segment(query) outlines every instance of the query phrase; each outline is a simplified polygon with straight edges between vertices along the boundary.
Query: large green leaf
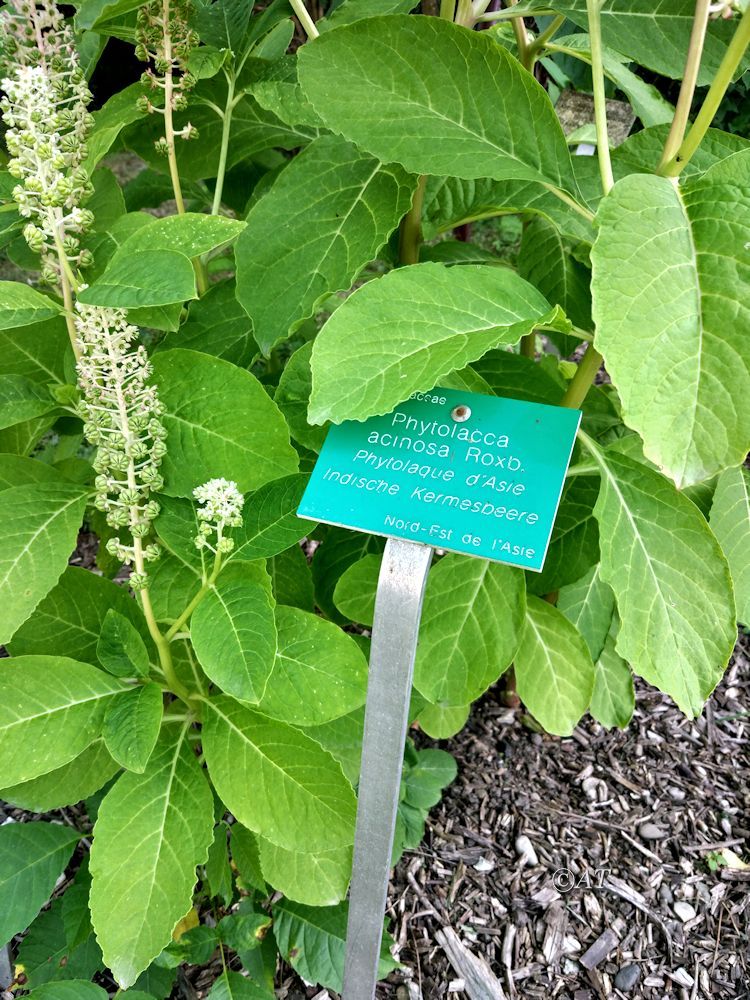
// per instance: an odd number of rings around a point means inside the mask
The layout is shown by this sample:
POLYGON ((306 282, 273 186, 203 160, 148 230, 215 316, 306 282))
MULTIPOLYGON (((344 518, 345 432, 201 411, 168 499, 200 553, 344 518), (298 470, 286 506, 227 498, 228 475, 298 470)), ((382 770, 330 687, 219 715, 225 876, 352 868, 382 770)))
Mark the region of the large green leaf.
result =
POLYGON ((52 299, 26 284, 13 281, 0 281, 0 330, 12 329, 38 323, 56 317, 61 311, 61 307, 52 299))
POLYGON ((561 612, 547 602, 535 597, 529 597, 525 628, 514 660, 518 694, 529 710, 547 731, 562 736, 568 736, 587 709, 593 692, 595 667, 583 637, 561 612))
POLYGON ((314 591, 311 570, 304 551, 299 545, 295 545, 275 556, 269 561, 268 566, 271 577, 274 596, 278 604, 299 608, 306 611, 314 611, 314 591))
POLYGON ((489 34, 472 32, 439 18, 395 15, 359 21, 323 36, 299 51, 299 75, 302 88, 327 126, 385 162, 398 162, 416 174, 451 174, 457 177, 534 180, 575 194, 577 187, 563 134, 546 91, 489 34))
POLYGON ((125 688, 121 682, 89 665, 63 657, 45 656, 22 656, 0 661, 0 772, 4 784, 14 784, 27 781, 60 767, 78 755, 98 736, 106 708, 113 696, 125 688))
POLYGON ((354 563, 346 569, 337 582, 334 592, 334 602, 339 611, 348 618, 369 627, 373 626, 376 592, 382 558, 379 554, 370 554, 354 563))
POLYGON ((141 249, 125 255, 116 255, 101 276, 77 296, 80 302, 91 305, 129 309, 164 306, 196 298, 195 275, 191 261, 184 254, 168 249, 155 250, 141 249))
POLYGON ((720 543, 728 561, 734 585, 738 621, 750 625, 750 475, 745 467, 725 470, 718 479, 710 513, 710 525, 720 543))
POLYGON ((519 570, 484 560, 449 554, 432 569, 427 582, 414 677, 415 686, 431 703, 446 706, 465 706, 484 692, 510 664, 519 642, 525 611, 523 573, 519 570))
POLYGON ((203 732, 203 747, 212 780, 224 803, 244 826, 288 850, 320 851, 348 845, 354 841, 355 796, 339 765, 320 745, 298 730, 268 718, 223 695, 207 702, 203 732))
POLYGON ((8 647, 13 656, 28 654, 53 654, 71 657, 86 662, 98 665, 97 646, 108 610, 125 617, 137 630, 144 640, 148 635, 147 626, 139 607, 124 588, 96 574, 78 567, 68 567, 62 575, 59 582, 38 605, 33 616, 18 629, 8 647))
POLYGON ((107 994, 101 987, 90 981, 76 979, 45 983, 35 988, 30 995, 35 1000, 107 1000, 107 994))
POLYGON ((187 213, 179 215, 173 215, 158 219, 134 232, 121 245, 113 258, 113 262, 139 251, 176 251, 192 258, 205 254, 235 239, 247 227, 245 222, 224 217, 195 213, 187 213))
POLYGON ((0 542, 0 642, 7 642, 58 580, 75 545, 86 502, 86 492, 78 487, 63 483, 38 483, 11 488, 0 493, 0 522, 3 526, 0 542))
POLYGON ((348 289, 362 268, 375 257, 409 207, 417 181, 398 166, 386 166, 337 136, 323 136, 298 155, 248 214, 248 228, 237 243, 237 297, 252 319, 256 340, 265 354, 314 313, 321 299, 331 292, 348 289))
POLYGON ((116 696, 108 706, 102 730, 105 744, 114 759, 126 769, 140 773, 144 772, 158 737, 162 719, 162 692, 158 684, 149 682, 135 687, 116 696))
POLYGON ((83 981, 87 986, 94 986, 89 981, 95 974, 103 970, 101 951, 89 927, 79 943, 70 940, 68 934, 69 924, 66 918, 66 896, 59 896, 37 917, 18 948, 17 963, 23 970, 26 980, 26 988, 33 989, 34 994, 48 1000, 79 1000, 93 1000, 93 990, 79 990, 79 982, 83 981))
POLYGON ((533 217, 538 215, 549 220, 568 238, 592 242, 593 229, 588 219, 570 209, 541 182, 522 180, 498 181, 488 178, 468 179, 449 176, 428 176, 423 209, 423 225, 425 238, 431 239, 462 224, 504 214, 525 213, 533 217))
POLYGON ((416 0, 343 0, 333 11, 318 22, 318 27, 321 32, 352 23, 362 18, 388 14, 403 13, 408 13, 417 6, 416 0))
POLYGON ((242 491, 254 490, 271 480, 298 471, 298 458, 289 441, 289 433, 282 415, 259 382, 253 375, 217 358, 197 352, 179 349, 154 355, 153 363, 155 376, 166 411, 163 420, 168 432, 168 451, 161 468, 166 480, 165 492, 174 496, 191 496, 195 487, 211 478, 220 477, 234 480, 242 491))
MULTIPOLYGON (((590 272, 574 258, 556 226, 543 216, 537 216, 528 221, 524 229, 518 260, 519 274, 537 288, 551 304, 560 306, 575 325, 587 331, 592 329, 591 313, 590 272)), ((564 353, 571 353, 578 342, 571 338, 564 353)))
POLYGON ((601 577, 614 591, 621 622, 616 644, 617 651, 635 672, 671 696, 686 715, 697 715, 721 677, 736 640, 735 613, 729 569, 718 543, 698 509, 659 473, 613 450, 603 451, 586 442, 602 471, 601 492, 594 511, 600 526, 601 577))
POLYGON ((191 618, 191 636, 197 657, 207 675, 228 694, 247 702, 257 703, 261 698, 274 665, 276 649, 276 627, 269 578, 262 564, 238 563, 227 568, 197 607, 191 618))
POLYGON ((177 331, 167 335, 157 347, 157 351, 184 348, 210 354, 242 367, 249 366, 259 351, 252 334, 252 325, 250 319, 236 298, 234 281, 226 281, 211 287, 205 295, 191 304, 186 322, 177 331))
POLYGON ((281 478, 268 483, 246 499, 243 511, 243 523, 231 533, 236 545, 231 558, 253 560, 271 557, 294 545, 314 529, 310 522, 297 517, 296 512, 309 479, 307 475, 298 474, 281 478))
MULTIPOLYGON (((273 929, 277 944, 282 955, 306 981, 314 982, 340 992, 342 987, 348 908, 346 902, 334 907, 313 907, 282 898, 273 907, 274 924, 273 929)), ((390 936, 384 932, 378 975, 383 979, 396 965, 389 953, 390 936)))
POLYGON ((226 970, 219 978, 215 980, 206 1000, 273 1000, 269 993, 263 988, 237 972, 226 970))
POLYGON ((264 839, 259 838, 260 862, 265 880, 287 898, 312 906, 333 906, 346 897, 352 869, 352 845, 312 854, 288 851, 264 839))
POLYGON ((635 703, 634 687, 632 674, 628 665, 617 652, 615 646, 616 628, 612 633, 608 634, 596 664, 594 686, 590 707, 591 716, 607 728, 626 728, 633 714, 635 703))
POLYGON ((59 317, 54 320, 26 325, 0 331, 0 373, 18 375, 40 383, 65 382, 64 362, 69 351, 72 355, 68 334, 63 319, 59 317))
POLYGON ((529 591, 537 595, 544 595, 577 580, 598 561, 599 554, 598 539, 598 527, 593 514, 593 508, 599 492, 598 479, 593 476, 575 476, 565 481, 542 572, 538 574, 527 574, 527 584, 529 591))
POLYGON ((119 985, 126 990, 170 941, 174 927, 191 906, 197 865, 205 863, 213 836, 213 804, 211 792, 188 740, 188 727, 166 726, 144 774, 125 773, 100 804, 90 859, 92 878, 90 904, 92 920, 106 962, 119 985))
POLYGON ((67 826, 41 822, 8 823, 0 827, 0 937, 5 941, 10 941, 14 935, 26 929, 53 891, 57 880, 62 873, 80 836, 78 831, 67 826))
POLYGON ((66 764, 36 778, 0 789, 0 798, 30 812, 47 812, 74 804, 92 795, 105 785, 121 768, 112 758, 101 739, 97 739, 77 756, 66 764))
POLYGON ((311 566, 314 586, 316 603, 326 616, 342 624, 347 620, 337 611, 333 600, 333 596, 337 582, 347 568, 366 555, 373 553, 382 553, 384 546, 384 540, 376 536, 333 527, 327 530, 322 544, 316 548, 311 566))
POLYGON ((308 424, 307 413, 312 386, 312 377, 310 363, 313 344, 311 340, 295 351, 283 369, 274 397, 288 424, 292 438, 304 447, 316 453, 321 450, 329 425, 317 426, 308 424))
POLYGON ((548 326, 564 330, 566 325, 537 290, 509 269, 485 265, 449 267, 431 262, 398 269, 361 287, 334 312, 316 339, 312 355, 313 389, 309 414, 312 423, 358 419, 389 412, 412 392, 433 389, 441 377, 480 358, 487 351, 502 344, 513 344, 534 328, 548 326))
POLYGON ((615 608, 614 594, 609 586, 601 579, 599 565, 593 566, 578 580, 562 588, 559 593, 557 607, 579 631, 585 640, 594 661, 599 657, 610 629, 615 608))
POLYGON ((296 608, 278 607, 276 611, 278 642, 273 667, 258 708, 271 717, 298 726, 320 725, 347 714, 365 703, 367 682, 367 661, 353 639, 333 624, 296 608))
POLYGON ((47 414, 57 408, 57 404, 46 387, 24 376, 12 374, 2 374, 0 378, 0 428, 10 427, 14 424, 47 414))
POLYGON ((131 621, 113 608, 109 608, 102 623, 101 633, 97 641, 96 654, 99 663, 109 672, 119 677, 148 676, 149 670, 149 654, 145 642, 131 621))
POLYGON ((634 174, 617 183, 598 211, 599 232, 592 253, 596 343, 622 399, 624 420, 643 437, 645 454, 681 487, 710 477, 725 467, 741 463, 750 448, 750 267, 746 247, 750 237, 750 150, 729 157, 679 188, 666 178, 634 174))
MULTIPOLYGON (((658 4, 650 0, 604 0, 601 9, 601 28, 604 43, 643 66, 674 79, 682 79, 696 7, 691 0, 659 0, 658 4)), ((719 67, 735 28, 735 23, 714 17, 709 22, 699 70, 698 83, 702 86, 710 84, 719 67)), ((581 27, 588 28, 587 5, 586 0, 562 0, 548 4, 534 0, 530 6, 540 8, 552 8, 563 13, 581 27)))

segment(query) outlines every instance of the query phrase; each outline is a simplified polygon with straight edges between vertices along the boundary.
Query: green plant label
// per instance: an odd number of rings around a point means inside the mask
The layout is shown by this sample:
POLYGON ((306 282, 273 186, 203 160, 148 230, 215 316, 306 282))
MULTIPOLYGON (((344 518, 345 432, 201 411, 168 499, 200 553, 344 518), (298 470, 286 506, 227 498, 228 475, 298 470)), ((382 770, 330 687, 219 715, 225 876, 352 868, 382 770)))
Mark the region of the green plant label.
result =
POLYGON ((542 569, 581 413, 576 410, 449 389, 415 393, 387 415, 332 425, 298 510, 299 516, 382 535, 399 537, 536 571, 542 569))

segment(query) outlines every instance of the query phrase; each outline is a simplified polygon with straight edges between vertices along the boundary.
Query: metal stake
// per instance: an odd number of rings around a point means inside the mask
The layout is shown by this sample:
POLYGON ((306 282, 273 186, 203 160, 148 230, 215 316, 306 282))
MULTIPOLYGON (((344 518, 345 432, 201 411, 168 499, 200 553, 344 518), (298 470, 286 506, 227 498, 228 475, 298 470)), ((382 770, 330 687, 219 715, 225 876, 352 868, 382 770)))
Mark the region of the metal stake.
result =
POLYGON ((424 591, 433 551, 429 546, 391 537, 386 544, 378 582, 372 638, 360 778, 352 880, 350 897, 342 1000, 374 1000, 399 795, 414 665, 424 591))

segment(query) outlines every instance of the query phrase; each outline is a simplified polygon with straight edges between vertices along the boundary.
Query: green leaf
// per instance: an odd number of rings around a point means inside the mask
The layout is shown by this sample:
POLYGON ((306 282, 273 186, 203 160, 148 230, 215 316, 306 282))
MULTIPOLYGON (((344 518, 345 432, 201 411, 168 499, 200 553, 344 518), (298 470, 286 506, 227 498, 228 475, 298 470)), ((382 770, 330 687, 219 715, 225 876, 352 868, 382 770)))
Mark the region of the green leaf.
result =
POLYGON ((265 354, 313 315, 322 299, 332 292, 348 289, 363 267, 374 258, 409 207, 417 182, 397 166, 385 166, 337 136, 323 136, 305 149, 284 169, 270 190, 253 207, 248 216, 248 225, 237 244, 237 297, 252 319, 256 340, 265 354))
POLYGON ((41 416, 56 409, 58 405, 47 388, 28 378, 17 375, 0 375, 0 428, 5 428, 17 423, 41 416))
POLYGON ((460 732, 468 719, 471 705, 459 706, 448 706, 444 707, 428 704, 420 712, 418 721, 422 730, 433 739, 448 739, 460 732))
POLYGON ((557 607, 582 635, 586 643, 592 658, 596 662, 600 655, 609 632, 615 608, 615 601, 612 589, 601 579, 599 565, 593 566, 578 580, 560 589, 557 603, 557 607))
POLYGON ((268 565, 271 576, 273 592, 277 604, 300 608, 304 611, 313 611, 315 603, 311 570, 304 551, 300 546, 295 545, 273 557, 268 565))
MULTIPOLYGON (((655 126, 643 130, 632 135, 612 151, 612 162, 615 179, 619 179, 632 173, 655 173, 659 164, 669 129, 665 126, 655 126)), ((750 149, 750 141, 738 135, 708 128, 702 142, 691 159, 685 166, 681 176, 687 178, 702 174, 715 164, 737 152, 750 149)))
POLYGON ((33 1000, 107 1000, 107 994, 103 989, 92 982, 77 979, 65 981, 47 983, 35 988, 30 995, 33 1000))
POLYGON ((631 720, 635 705, 635 699, 633 679, 629 666, 616 651, 614 634, 610 632, 607 636, 603 647, 596 663, 594 687, 590 707, 590 712, 593 718, 607 728, 626 728, 631 720))
POLYGON ((465 706, 484 692, 510 664, 519 642, 524 619, 524 581, 522 571, 481 559, 450 554, 439 561, 428 576, 413 683, 429 702, 446 706, 465 706))
POLYGON ((382 557, 378 554, 371 554, 350 565, 341 576, 336 584, 333 597, 335 605, 345 617, 369 627, 373 625, 376 592, 382 557))
POLYGON ((745 248, 750 237, 750 150, 733 155, 679 188, 668 179, 642 175, 629 176, 618 182, 598 210, 599 233, 592 252, 596 342, 622 400, 624 421, 643 437, 645 455, 682 487, 706 479, 727 466, 740 464, 750 447, 750 267, 745 248))
MULTIPOLYGON (((281 954, 305 980, 341 992, 342 986, 348 907, 344 902, 335 907, 312 907, 282 898, 273 907, 274 924, 273 930, 281 954)), ((389 946, 392 940, 386 931, 383 936, 378 974, 378 978, 383 978, 398 965, 390 957, 389 946)))
POLYGON ((486 178, 468 179, 450 176, 428 176, 423 211, 424 238, 431 239, 462 224, 504 214, 524 213, 533 217, 539 215, 555 224, 561 233, 571 239, 592 242, 594 230, 587 218, 572 211, 541 182, 521 180, 499 181, 486 178))
POLYGON ((440 801, 442 790, 455 780, 457 773, 457 763, 452 755, 442 750, 430 748, 416 752, 416 763, 406 769, 403 781, 404 801, 415 808, 427 811, 440 801))
POLYGON ((51 414, 47 416, 16 424, 9 428, 0 431, 0 452, 23 456, 29 455, 36 447, 43 435, 47 433, 54 423, 55 419, 51 414))
POLYGON ((338 579, 348 567, 366 555, 375 552, 382 553, 384 546, 383 540, 375 536, 350 531, 333 527, 326 532, 323 542, 316 550, 311 564, 316 601, 322 612, 334 621, 342 623, 347 620, 337 611, 333 600, 333 596, 338 579))
POLYGON ((260 860, 265 880, 289 899, 312 906, 333 906, 346 897, 352 869, 352 857, 353 849, 351 845, 313 854, 288 851, 260 837, 260 860))
POLYGON ((59 472, 51 466, 41 461, 13 454, 0 454, 0 491, 17 486, 35 483, 60 483, 61 478, 59 472))
POLYGON ((686 715, 697 715, 721 677, 736 640, 734 604, 728 566, 716 539, 698 509, 661 475, 614 451, 603 451, 586 442, 602 472, 601 491, 594 511, 600 526, 601 577, 614 591, 621 623, 615 648, 637 674, 672 697, 686 715))
POLYGON ((211 287, 205 295, 190 305, 187 319, 177 332, 167 335, 158 346, 157 351, 184 348, 215 356, 241 367, 248 367, 259 352, 253 336, 251 321, 236 298, 234 281, 226 281, 211 287))
POLYGON ((54 890, 58 878, 63 873, 80 835, 74 828, 42 822, 7 823, 0 828, 0 936, 5 941, 10 941, 14 935, 26 929, 54 890))
POLYGON ((213 834, 213 807, 211 791, 188 741, 188 727, 166 726, 144 774, 124 773, 100 805, 90 859, 92 886, 90 901, 92 920, 106 962, 118 984, 125 989, 134 984, 138 976, 170 941, 173 929, 191 906, 197 865, 205 863, 213 834))
POLYGON ((108 703, 124 687, 121 682, 89 665, 63 657, 45 656, 22 656, 0 661, 0 772, 8 785, 24 782, 60 767, 78 755, 98 736, 108 703))
POLYGON ((86 982, 103 969, 101 951, 92 932, 88 933, 80 944, 76 945, 69 942, 66 921, 67 906, 65 896, 58 896, 35 920, 18 949, 17 966, 21 967, 27 980, 26 987, 38 995, 38 987, 48 984, 46 996, 59 996, 65 1000, 78 1000, 77 984, 72 988, 62 981, 81 980, 86 982))
MULTIPOLYGON (((536 287, 551 304, 560 306, 573 323, 581 329, 587 331, 592 329, 591 312, 590 271, 574 258, 556 226, 541 215, 529 220, 524 228, 518 260, 519 275, 536 287)), ((563 347, 562 353, 570 354, 580 342, 569 337, 563 347)))
POLYGON ((599 491, 598 479, 594 476, 575 476, 565 481, 542 573, 527 575, 527 586, 530 592, 540 596, 558 589, 577 580, 599 561, 599 533, 593 510, 599 491))
POLYGON ((728 561, 734 585, 738 620, 744 624, 750 624, 750 476, 746 468, 725 469, 718 480, 710 513, 710 525, 720 544, 728 561))
POLYGON ((61 308, 54 300, 23 283, 12 281, 0 281, 0 330, 7 330, 42 322, 57 316, 61 312, 61 308))
POLYGON ((367 661, 353 639, 333 624, 296 608, 278 607, 276 611, 278 642, 273 667, 258 707, 264 714, 296 726, 312 726, 322 724, 349 713, 365 703, 367 682, 367 661))
POLYGON ((95 740, 92 744, 66 764, 38 777, 0 790, 0 798, 30 812, 47 812, 77 803, 91 796, 101 788, 119 771, 120 767, 112 758, 101 740, 95 740))
POLYGON ((231 850, 232 858, 242 878, 246 885, 256 889, 264 895, 267 891, 265 882, 260 866, 258 840, 255 835, 239 822, 235 822, 231 827, 231 850))
MULTIPOLYGON (((77 296, 80 302, 90 305, 129 309, 162 306, 197 298, 195 275, 191 261, 184 254, 168 249, 155 250, 144 249, 123 255, 116 254, 102 275, 77 296)), ((148 233, 154 227, 148 226, 148 233)))
POLYGON ((555 370, 554 374, 546 363, 538 363, 521 355, 498 349, 489 352, 471 366, 484 380, 495 395, 504 396, 551 405, 559 405, 565 390, 565 384, 555 370))
POLYGON ((271 557, 294 545, 313 530, 312 522, 298 518, 296 512, 309 479, 307 475, 296 474, 271 481, 247 498, 243 511, 243 523, 231 534, 236 543, 231 557, 246 560, 253 560, 271 557))
POLYGON ((210 848, 205 866, 205 873, 210 895, 219 898, 225 906, 231 905, 233 894, 233 880, 228 855, 227 825, 222 821, 214 827, 214 838, 210 848))
POLYGON ((227 568, 194 611, 190 622, 191 637, 196 655, 206 674, 227 693, 241 700, 256 703, 260 701, 273 668, 276 649, 276 629, 270 585, 264 566, 258 564, 238 563, 227 568))
MULTIPOLYGON (((88 152, 84 165, 91 174, 96 165, 115 143, 124 128, 144 117, 146 113, 138 109, 137 98, 143 94, 143 85, 137 81, 110 97, 101 109, 93 113, 93 127, 86 143, 88 152)), ((101 0, 85 0, 95 5, 103 1, 101 0)), ((78 15, 80 22, 80 7, 78 15)), ((110 0, 103 0, 106 4, 110 0)))
MULTIPOLYGON (((147 625, 137 604, 124 588, 87 570, 69 566, 62 575, 59 582, 39 604, 33 616, 16 631, 8 648, 13 656, 28 654, 55 654, 98 665, 97 646, 108 613, 124 617, 143 638, 148 636, 147 625)), ((132 666, 124 676, 134 676, 132 666)))
POLYGON ((149 654, 143 639, 130 620, 110 607, 105 615, 97 645, 96 653, 99 663, 109 672, 118 677, 148 676, 149 668, 149 654))
POLYGON ((257 489, 266 482, 298 471, 298 458, 289 441, 289 433, 281 413, 254 376, 220 359, 188 350, 174 350, 155 355, 153 359, 154 374, 166 412, 162 420, 168 432, 168 451, 161 468, 165 478, 165 492, 174 496, 191 496, 195 487, 211 478, 222 477, 234 480, 242 492, 257 489))
POLYGON ((547 93, 519 63, 487 33, 471 32, 439 18, 394 15, 362 20, 321 36, 298 53, 301 87, 327 126, 385 162, 397 162, 415 174, 451 174, 459 177, 533 180, 576 193, 576 185, 564 136, 547 93))
POLYGON ((134 232, 119 248, 113 259, 113 263, 134 253, 146 251, 176 251, 190 258, 203 255, 235 239, 247 226, 246 222, 225 217, 189 212, 156 219, 153 223, 134 232))
POLYGON ((568 737, 590 704, 594 684, 595 668, 583 637, 562 613, 546 601, 529 596, 526 623, 514 661, 518 693, 527 708, 548 732, 568 737))
POLYGON ((327 850, 353 843, 356 798, 338 763, 314 741, 298 730, 259 714, 227 697, 220 696, 207 703, 203 732, 203 747, 212 781, 225 804, 241 823, 267 839, 289 850, 327 850))
POLYGON ((455 267, 428 263, 397 269, 361 287, 336 310, 318 335, 312 353, 313 388, 309 416, 312 423, 358 419, 389 412, 413 392, 432 389, 444 375, 465 366, 501 344, 513 344, 532 329, 552 325, 559 330, 566 327, 557 310, 552 310, 538 291, 509 269, 485 265, 455 267))
POLYGON ((312 386, 312 377, 310 362, 313 342, 308 342, 296 350, 285 366, 274 396, 274 400, 283 414, 290 429, 292 438, 304 447, 316 453, 321 450, 329 425, 315 426, 308 424, 307 413, 312 386))
POLYGON ((356 786, 359 779, 364 726, 364 706, 349 714, 322 725, 306 728, 305 733, 316 741, 338 761, 345 775, 352 785, 356 786))
MULTIPOLYGON (((688 49, 694 17, 694 5, 684 0, 661 0, 657 5, 650 0, 604 0, 601 9, 601 27, 604 44, 630 58, 641 65, 673 79, 682 79, 685 67, 685 55, 688 49)), ((735 23, 720 18, 714 18, 709 21, 699 69, 698 86, 706 86, 712 82, 734 32, 735 23)), ((555 11, 563 13, 582 28, 588 28, 587 0, 564 0, 553 4, 555 11)), ((535 6, 549 7, 546 2, 535 6)))
POLYGON ((343 0, 333 11, 316 23, 321 32, 352 23, 357 20, 374 16, 401 13, 410 13, 417 5, 416 0, 343 0))
MULTIPOLYGON (((661 94, 657 87, 648 83, 628 67, 628 60, 612 49, 603 46, 602 57, 604 73, 628 98, 634 111, 646 128, 671 122, 674 116, 675 109, 661 94)), ((590 40, 586 33, 555 38, 555 45, 564 47, 572 55, 591 63, 590 40)))
POLYGON ((0 331, 0 370, 3 374, 21 376, 41 384, 65 382, 65 363, 67 355, 72 353, 66 326, 61 316, 41 323, 35 323, 0 331))
POLYGON ((162 691, 154 681, 142 685, 138 685, 112 699, 107 709, 102 730, 105 743, 113 758, 125 769, 139 773, 144 773, 158 737, 162 719, 162 691))
POLYGON ((93 29, 107 21, 137 9, 139 5, 135 0, 84 0, 77 6, 76 20, 78 28, 93 29))
POLYGON ((209 1000, 269 1000, 269 993, 262 987, 254 983, 237 972, 227 970, 216 980, 207 996, 209 1000))

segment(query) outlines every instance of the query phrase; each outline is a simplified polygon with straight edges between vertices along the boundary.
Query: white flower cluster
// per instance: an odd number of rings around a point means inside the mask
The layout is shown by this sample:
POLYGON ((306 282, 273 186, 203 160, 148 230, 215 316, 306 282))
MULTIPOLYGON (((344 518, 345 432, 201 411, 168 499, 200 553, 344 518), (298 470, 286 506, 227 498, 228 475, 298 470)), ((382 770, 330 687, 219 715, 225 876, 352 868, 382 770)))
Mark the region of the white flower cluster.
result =
POLYGON ((225 537, 224 532, 227 528, 236 527, 242 524, 242 510, 244 503, 244 496, 239 490, 236 483, 222 478, 215 478, 194 489, 193 494, 200 506, 197 512, 199 526, 195 544, 200 549, 207 548, 216 554, 227 554, 233 550, 235 544, 231 538, 225 537))
POLYGON ((6 142, 10 155, 9 172, 20 181, 12 193, 21 215, 29 220, 23 231, 30 248, 42 255, 43 278, 51 283, 59 281, 60 258, 64 256, 72 265, 85 266, 91 263, 89 252, 80 248, 80 236, 91 224, 94 215, 81 207, 93 190, 83 163, 86 153, 86 138, 93 120, 87 110, 91 96, 79 64, 72 33, 55 6, 47 0, 10 0, 0 15, 0 38, 5 75, 0 84, 5 95, 0 104, 7 129, 6 142))
POLYGON ((128 528, 135 544, 125 544, 117 537, 110 539, 106 548, 123 561, 135 564, 136 569, 129 579, 135 589, 146 586, 146 577, 138 563, 156 558, 160 551, 154 543, 142 546, 140 540, 148 535, 152 521, 160 511, 150 494, 164 486, 158 467, 166 451, 166 432, 159 418, 163 412, 156 388, 148 384, 151 368, 144 346, 132 347, 138 335, 137 328, 128 324, 125 311, 84 305, 77 304, 76 325, 81 354, 78 364, 79 385, 84 397, 78 408, 84 423, 84 434, 98 448, 94 464, 96 472, 96 506, 105 513, 108 523, 115 528, 128 528))

